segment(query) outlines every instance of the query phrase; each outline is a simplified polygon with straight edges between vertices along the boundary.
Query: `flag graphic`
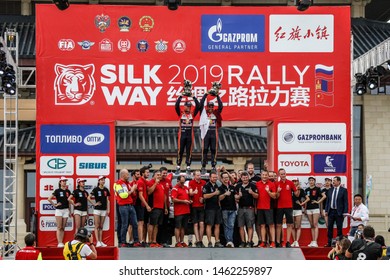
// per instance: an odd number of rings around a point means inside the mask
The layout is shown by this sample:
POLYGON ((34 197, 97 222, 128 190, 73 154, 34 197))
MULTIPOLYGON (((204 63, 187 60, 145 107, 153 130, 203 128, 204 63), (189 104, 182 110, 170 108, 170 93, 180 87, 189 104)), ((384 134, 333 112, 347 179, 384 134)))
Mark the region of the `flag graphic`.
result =
POLYGON ((334 77, 333 66, 326 66, 318 63, 315 67, 315 102, 316 106, 333 107, 334 105, 334 77))

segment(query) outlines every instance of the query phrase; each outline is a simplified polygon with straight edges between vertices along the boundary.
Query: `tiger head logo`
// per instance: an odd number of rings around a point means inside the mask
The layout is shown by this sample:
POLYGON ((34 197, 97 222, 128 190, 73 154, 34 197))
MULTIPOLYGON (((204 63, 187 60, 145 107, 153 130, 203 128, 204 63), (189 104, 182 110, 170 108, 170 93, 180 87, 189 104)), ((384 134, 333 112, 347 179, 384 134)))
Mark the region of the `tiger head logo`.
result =
POLYGON ((95 70, 95 66, 93 64, 83 65, 72 64, 68 65, 56 64, 55 67, 56 78, 54 82, 55 98, 55 105, 80 105, 84 104, 89 101, 92 97, 94 93, 96 88, 96 84, 93 75, 95 70))

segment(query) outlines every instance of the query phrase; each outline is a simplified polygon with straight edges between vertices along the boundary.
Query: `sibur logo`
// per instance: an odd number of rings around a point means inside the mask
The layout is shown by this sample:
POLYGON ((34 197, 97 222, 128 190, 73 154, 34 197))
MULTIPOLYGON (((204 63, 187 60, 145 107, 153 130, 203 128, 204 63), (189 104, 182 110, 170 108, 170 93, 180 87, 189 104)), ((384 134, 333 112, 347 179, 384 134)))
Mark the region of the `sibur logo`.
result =
POLYGON ((54 82, 55 100, 55 105, 81 105, 87 103, 92 97, 95 91, 96 87, 96 83, 93 76, 96 67, 92 64, 84 65, 72 64, 68 65, 56 64, 55 69, 56 77, 54 82))
POLYGON ((92 133, 94 134, 90 134, 85 137, 83 143, 89 146, 94 146, 99 144, 103 142, 105 138, 103 134, 99 133, 92 133))
POLYGON ((53 158, 47 162, 47 166, 52 169, 56 169, 56 170, 65 168, 67 164, 67 163, 64 159, 58 158, 53 158))

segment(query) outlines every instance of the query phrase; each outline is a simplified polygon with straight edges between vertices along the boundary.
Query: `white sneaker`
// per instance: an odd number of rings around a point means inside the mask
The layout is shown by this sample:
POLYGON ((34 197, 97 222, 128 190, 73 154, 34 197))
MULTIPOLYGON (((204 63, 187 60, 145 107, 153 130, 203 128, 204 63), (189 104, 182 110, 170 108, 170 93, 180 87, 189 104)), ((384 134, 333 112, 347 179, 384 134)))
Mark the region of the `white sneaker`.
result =
POLYGON ((291 245, 291 247, 296 247, 296 241, 294 241, 291 245))
POLYGON ((99 240, 96 244, 96 247, 102 247, 102 244, 99 240))
POLYGON ((312 246, 310 247, 318 247, 318 245, 316 241, 312 241, 312 246))
POLYGON ((64 244, 62 243, 58 243, 57 247, 59 248, 63 248, 64 246, 64 244))
POLYGON ((308 247, 313 247, 313 241, 311 241, 309 245, 308 243, 308 247))
POLYGON ((107 247, 107 245, 101 241, 101 243, 100 241, 101 247, 107 247))
POLYGON ((299 243, 297 242, 299 241, 295 241, 295 247, 300 247, 299 243))
POLYGON ((234 248, 234 246, 233 242, 228 242, 226 245, 226 247, 234 248))

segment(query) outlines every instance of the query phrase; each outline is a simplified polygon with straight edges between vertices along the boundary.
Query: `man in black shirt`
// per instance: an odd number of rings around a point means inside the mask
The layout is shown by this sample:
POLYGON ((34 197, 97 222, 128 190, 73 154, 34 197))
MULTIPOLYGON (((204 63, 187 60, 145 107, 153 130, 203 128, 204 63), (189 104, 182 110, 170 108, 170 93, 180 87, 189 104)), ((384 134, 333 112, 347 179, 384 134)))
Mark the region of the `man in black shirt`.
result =
POLYGON ((355 239, 352 243, 348 250, 346 251, 345 256, 354 260, 378 260, 382 255, 382 250, 381 245, 373 241, 375 237, 375 232, 374 228, 370 226, 366 226, 363 231, 363 239, 355 239))
POLYGON ((230 177, 227 171, 221 173, 222 184, 219 188, 220 193, 219 198, 221 208, 222 212, 222 217, 226 242, 226 247, 234 247, 233 238, 234 225, 235 223, 237 206, 236 208, 236 190, 234 186, 230 184, 230 177))
POLYGON ((212 228, 214 225, 215 247, 224 247, 220 242, 219 236, 220 232, 220 225, 222 221, 221 211, 220 207, 219 200, 220 191, 216 183, 217 181, 217 173, 211 170, 210 175, 210 179, 208 183, 203 187, 203 194, 205 209, 205 213, 206 233, 208 241, 208 246, 209 248, 213 247, 211 242, 212 228))
POLYGON ((240 247, 253 247, 253 226, 255 222, 255 207, 256 209, 255 201, 258 197, 258 192, 257 188, 255 184, 249 181, 249 175, 245 170, 241 175, 242 182, 238 183, 236 187, 238 194, 238 210, 237 217, 239 230, 241 241, 240 247), (244 228, 245 226, 248 236, 248 243, 246 243, 245 232, 244 228))
POLYGON ((247 166, 247 170, 249 177, 249 181, 256 183, 257 182, 261 180, 261 177, 257 174, 255 174, 254 164, 252 163, 248 163, 247 166))

